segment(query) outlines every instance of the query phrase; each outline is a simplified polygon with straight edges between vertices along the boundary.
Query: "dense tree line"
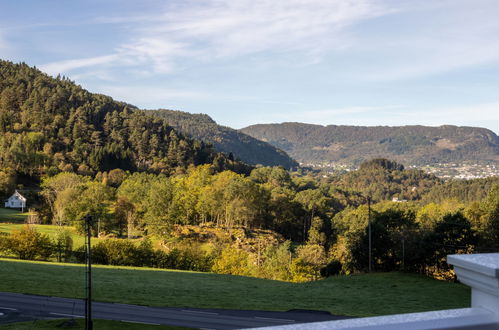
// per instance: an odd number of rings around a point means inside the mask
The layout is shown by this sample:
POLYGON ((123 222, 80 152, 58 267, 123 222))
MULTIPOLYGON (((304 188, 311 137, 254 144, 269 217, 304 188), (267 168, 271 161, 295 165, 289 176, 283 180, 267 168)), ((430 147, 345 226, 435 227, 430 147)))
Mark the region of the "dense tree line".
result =
POLYGON ((328 181, 332 183, 333 185, 360 192, 366 197, 370 196, 374 201, 381 201, 396 198, 400 200, 419 200, 429 192, 434 187, 442 182, 442 180, 431 174, 426 173, 422 170, 410 169, 404 169, 404 166, 396 162, 378 158, 362 163, 357 171, 353 171, 340 176, 331 177, 328 181))
POLYGON ((429 192, 422 197, 423 203, 428 203, 432 202, 437 203, 441 203, 449 199, 453 199, 461 201, 464 203, 469 203, 482 200, 486 197, 491 188, 495 185, 499 184, 499 177, 488 177, 490 178, 485 178, 465 180, 452 180, 438 184, 432 187, 429 192))
POLYGON ((314 218, 320 218, 325 224, 335 210, 339 210, 342 206, 330 193, 327 186, 321 186, 313 181, 305 182, 303 178, 293 177, 282 167, 260 167, 255 169, 247 176, 230 171, 216 172, 212 164, 189 168, 186 173, 173 176, 159 175, 142 172, 128 173, 119 169, 97 174, 94 178, 69 172, 64 172, 44 179, 41 185, 46 207, 44 222, 49 223, 68 224, 80 223, 84 215, 89 214, 100 221, 100 231, 108 233, 113 233, 119 236, 133 236, 135 231, 162 236, 175 225, 200 225, 210 222, 219 227, 228 228, 238 226, 271 229, 281 234, 286 238, 298 242, 306 240, 314 218))

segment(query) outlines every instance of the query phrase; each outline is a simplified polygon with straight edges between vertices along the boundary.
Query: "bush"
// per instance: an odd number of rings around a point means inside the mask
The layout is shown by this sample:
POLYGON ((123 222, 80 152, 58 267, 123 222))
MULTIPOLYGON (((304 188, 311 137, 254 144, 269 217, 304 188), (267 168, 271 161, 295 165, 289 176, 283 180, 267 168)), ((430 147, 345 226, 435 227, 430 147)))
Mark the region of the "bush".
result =
POLYGON ((27 225, 20 230, 12 232, 11 236, 1 239, 5 241, 2 243, 4 250, 8 251, 21 259, 30 260, 37 260, 35 259, 47 260, 53 253, 53 245, 49 237, 38 232, 34 227, 27 225))
POLYGON ((295 258, 292 262, 290 266, 291 276, 291 282, 306 282, 311 281, 316 279, 315 270, 313 266, 308 262, 300 258, 295 258))
POLYGON ((8 248, 9 234, 4 232, 0 232, 0 253, 8 253, 8 248))
POLYGON ((107 239, 99 242, 92 248, 92 261, 96 263, 103 264, 126 266, 147 266, 151 265, 152 261, 143 259, 144 252, 140 247, 136 247, 132 241, 124 239, 107 239))
MULTIPOLYGON (((161 250, 154 250, 151 241, 146 238, 140 242, 138 246, 131 241, 126 239, 108 239, 100 241, 92 247, 92 262, 98 264, 128 266, 144 266, 160 268, 200 271, 210 271, 213 264, 213 258, 210 254, 206 253, 196 244, 180 245, 168 252, 161 250)), ((85 262, 85 247, 81 247, 73 253, 75 258, 80 262, 85 262)))
POLYGON ((221 255, 215 260, 213 265, 212 270, 217 273, 224 274, 241 275, 250 276, 254 273, 256 269, 249 253, 243 250, 235 248, 231 246, 227 246, 227 247, 223 249, 221 255))
POLYGON ((320 273, 322 277, 327 277, 337 275, 339 275, 342 269, 342 265, 340 261, 334 260, 328 264, 320 270, 320 273))
POLYGON ((213 257, 209 254, 203 251, 198 244, 188 244, 184 245, 179 245, 168 252, 160 250, 155 252, 156 258, 156 266, 160 268, 167 268, 184 270, 201 271, 207 272, 211 270, 213 263, 213 257))

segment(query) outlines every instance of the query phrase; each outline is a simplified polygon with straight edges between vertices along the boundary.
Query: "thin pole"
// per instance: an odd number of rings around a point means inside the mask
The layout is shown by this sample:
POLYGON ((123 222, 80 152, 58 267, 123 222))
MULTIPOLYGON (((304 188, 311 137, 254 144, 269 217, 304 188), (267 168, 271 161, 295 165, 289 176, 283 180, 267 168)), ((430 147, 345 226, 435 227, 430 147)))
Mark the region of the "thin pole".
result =
POLYGON ((372 197, 368 196, 368 231, 369 251, 369 272, 373 271, 372 270, 372 243, 371 220, 371 198, 372 197))
POLYGON ((405 270, 405 238, 403 235, 402 240, 402 270, 405 270))
POLYGON ((93 330, 92 313, 92 301, 91 294, 92 292, 91 285, 91 234, 92 216, 86 216, 85 221, 87 233, 86 255, 87 259, 86 268, 86 291, 87 297, 86 295, 85 314, 85 330, 93 330))

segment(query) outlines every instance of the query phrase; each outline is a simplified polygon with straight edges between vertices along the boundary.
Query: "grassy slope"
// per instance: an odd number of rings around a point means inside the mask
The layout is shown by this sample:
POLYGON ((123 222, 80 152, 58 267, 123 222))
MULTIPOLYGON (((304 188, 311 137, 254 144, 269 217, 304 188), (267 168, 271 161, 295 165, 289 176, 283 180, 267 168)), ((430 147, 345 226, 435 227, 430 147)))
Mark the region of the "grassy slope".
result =
MULTIPOLYGON (((161 326, 141 324, 121 322, 120 321, 94 320, 94 329, 104 329, 111 330, 116 329, 139 330, 175 330, 188 329, 190 328, 167 326, 161 326)), ((44 330, 61 329, 65 321, 63 320, 53 320, 45 321, 36 320, 38 321, 21 322, 0 326, 0 329, 5 330, 24 330, 39 329, 44 330)), ((75 326, 68 329, 74 329, 76 330, 85 328, 83 319, 76 320, 75 326)))
MULTIPOLYGON (((93 272, 94 300, 159 306, 269 310, 309 309, 330 311, 334 314, 356 316, 369 316, 466 307, 470 305, 470 290, 463 285, 438 281, 414 274, 392 273, 381 273, 336 277, 314 282, 298 284, 229 275, 123 267, 96 266, 93 272)), ((75 265, 35 262, 24 262, 4 259, 0 259, 0 291, 5 291, 69 297, 84 297, 84 268, 80 265, 75 265)))

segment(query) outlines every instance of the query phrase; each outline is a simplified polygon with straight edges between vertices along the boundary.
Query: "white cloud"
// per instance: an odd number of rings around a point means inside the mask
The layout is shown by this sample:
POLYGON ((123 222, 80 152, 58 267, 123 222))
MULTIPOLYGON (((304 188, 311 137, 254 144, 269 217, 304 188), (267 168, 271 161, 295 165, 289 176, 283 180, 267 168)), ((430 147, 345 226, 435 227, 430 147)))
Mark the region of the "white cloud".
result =
POLYGON ((105 19, 108 23, 128 21, 134 26, 132 38, 118 48, 119 56, 127 59, 132 63, 149 64, 155 71, 166 72, 173 70, 179 61, 211 62, 215 60, 268 52, 274 54, 294 52, 306 53, 310 59, 319 57, 327 50, 348 47, 348 39, 341 33, 345 28, 367 19, 387 14, 390 10, 369 0, 293 0, 279 1, 245 0, 234 1, 228 0, 212 0, 207 2, 191 1, 178 5, 167 6, 161 14, 122 19, 118 17, 105 19))
POLYGON ((330 49, 342 49, 349 46, 349 38, 343 33, 346 28, 359 22, 393 12, 393 10, 368 0, 284 0, 276 1, 254 0, 211 0, 202 2, 192 0, 186 2, 170 4, 160 9, 154 14, 140 14, 132 16, 96 18, 93 23, 102 24, 116 24, 130 32, 127 40, 122 42, 106 55, 48 63, 39 67, 51 74, 64 73, 85 67, 110 66, 140 67, 151 73, 170 73, 189 63, 209 63, 217 60, 264 53, 272 56, 293 53, 299 54, 300 60, 295 62, 316 62, 330 49))
POLYGON ((56 74, 68 72, 77 69, 81 68, 113 63, 120 58, 116 55, 107 55, 101 56, 88 58, 84 58, 69 60, 48 63, 39 66, 41 70, 49 74, 56 75, 56 74))
MULTIPOLYGON (((133 16, 107 16, 94 19, 89 24, 114 24, 122 31, 127 31, 127 39, 107 49, 104 55, 45 64, 39 67, 53 74, 88 67, 106 66, 139 67, 150 74, 172 72, 193 64, 210 63, 219 60, 239 59, 244 56, 260 57, 259 62, 317 64, 334 51, 342 63, 353 63, 351 55, 372 54, 372 58, 360 59, 350 70, 338 66, 334 72, 342 79, 357 81, 397 80, 441 73, 499 60, 499 20, 495 19, 494 0, 478 0, 472 3, 466 0, 443 0, 427 2, 372 0, 212 0, 203 1, 188 0, 177 2, 168 2, 153 13, 149 10, 133 16), (379 20, 356 31, 353 27, 379 17, 389 15, 399 18, 393 22, 379 20)), ((3 43, 0 34, 0 50, 3 43)))
POLYGON ((210 6, 190 6, 184 10, 165 14, 165 22, 151 32, 157 32, 156 38, 173 32, 181 38, 194 41, 200 40, 205 43, 212 56, 229 56, 249 54, 264 51, 274 51, 279 52, 293 50, 307 50, 326 45, 328 47, 339 48, 344 46, 342 41, 337 39, 338 31, 357 22, 384 14, 385 10, 380 6, 368 1, 330 1, 318 0, 256 1, 252 0, 232 1, 212 1, 210 6))

